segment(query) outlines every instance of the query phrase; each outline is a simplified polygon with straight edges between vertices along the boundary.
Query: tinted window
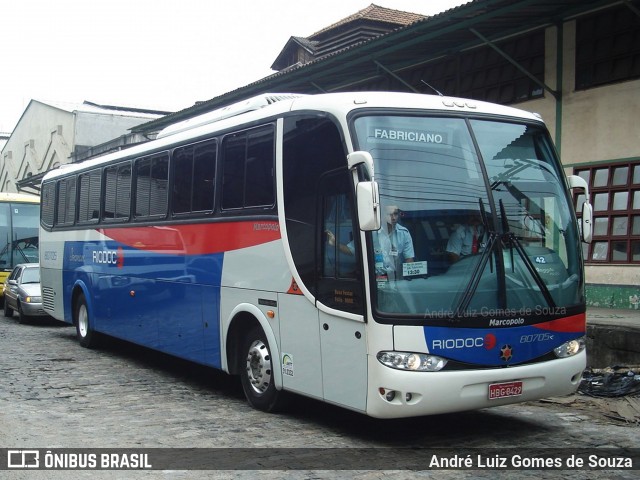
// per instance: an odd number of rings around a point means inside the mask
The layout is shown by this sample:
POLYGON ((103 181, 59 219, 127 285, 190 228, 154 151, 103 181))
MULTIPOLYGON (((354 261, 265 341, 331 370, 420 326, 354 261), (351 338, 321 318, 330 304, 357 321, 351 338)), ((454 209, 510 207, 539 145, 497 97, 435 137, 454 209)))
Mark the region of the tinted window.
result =
POLYGON ((223 186, 222 209, 230 209, 263 206, 269 206, 275 204, 275 193, 273 176, 274 160, 274 131, 272 125, 227 136, 223 143, 223 186))
POLYGON ((168 154, 164 153, 158 155, 147 157, 140 159, 136 162, 136 204, 135 217, 140 218, 165 216, 167 211, 168 195, 167 189, 168 181, 168 154))
POLYGON ((104 219, 116 219, 125 220, 129 218, 130 212, 131 188, 131 167, 129 163, 109 167, 105 171, 105 202, 103 216, 104 219))
POLYGON ((82 174, 78 177, 79 187, 79 202, 78 221, 86 223, 89 222, 97 222, 99 218, 101 186, 101 172, 97 170, 82 174))
POLYGON ((76 177, 70 177, 60 181, 58 188, 58 211, 56 224, 63 225, 71 225, 75 222, 76 204, 76 177))
POLYGON ((213 211, 216 153, 216 142, 207 142, 175 149, 173 156, 173 164, 172 169, 173 175, 172 204, 173 212, 178 214, 194 212, 213 211))
POLYGON ((52 182, 43 185, 41 195, 41 204, 42 208, 41 213, 42 217, 41 217, 43 225, 51 226, 53 225, 55 212, 55 193, 56 183, 52 182))

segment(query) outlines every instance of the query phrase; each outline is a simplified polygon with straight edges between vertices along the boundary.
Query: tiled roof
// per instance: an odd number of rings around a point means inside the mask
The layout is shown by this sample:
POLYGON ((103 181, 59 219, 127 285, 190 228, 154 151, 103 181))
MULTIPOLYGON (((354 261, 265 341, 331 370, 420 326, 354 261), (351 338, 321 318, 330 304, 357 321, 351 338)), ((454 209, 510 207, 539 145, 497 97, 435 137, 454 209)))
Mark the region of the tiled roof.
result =
POLYGON ((405 26, 427 17, 420 14, 386 8, 371 3, 371 5, 315 33, 308 37, 312 40, 323 33, 354 21, 362 19, 396 24, 399 26, 405 26))

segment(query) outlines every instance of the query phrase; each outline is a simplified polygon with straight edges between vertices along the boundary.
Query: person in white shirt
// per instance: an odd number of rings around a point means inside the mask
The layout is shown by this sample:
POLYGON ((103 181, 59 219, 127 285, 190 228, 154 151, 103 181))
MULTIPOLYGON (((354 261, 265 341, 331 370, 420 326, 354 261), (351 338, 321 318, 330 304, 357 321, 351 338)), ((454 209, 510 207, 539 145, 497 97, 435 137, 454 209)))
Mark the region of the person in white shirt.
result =
MULTIPOLYGON (((397 223, 400 213, 398 207, 394 205, 386 207, 385 212, 386 228, 385 225, 373 234, 374 242, 374 248, 376 256, 381 255, 384 266, 384 270, 395 278, 400 278, 402 275, 402 264, 407 263, 414 262, 415 257, 413 244, 411 235, 407 228, 397 223)), ((354 254, 354 246, 352 241, 345 245, 340 244, 339 248, 341 252, 352 255, 354 254)), ((336 242, 335 236, 331 231, 326 231, 327 241, 330 246, 334 246, 336 242)), ((375 263, 380 263, 377 258, 375 263)))
POLYGON ((462 258, 482 251, 484 244, 484 230, 482 226, 480 216, 476 214, 469 216, 466 224, 461 225, 454 231, 449 239, 446 249, 450 262, 454 263, 458 261, 462 258))
MULTIPOLYGON (((381 254, 385 271, 393 278, 398 279, 402 277, 402 264, 414 262, 415 257, 413 243, 410 233, 406 227, 398 224, 398 220, 400 213, 397 206, 393 205, 386 208, 386 228, 383 227, 374 233, 374 250, 377 256, 381 254)), ((378 258, 376 264, 380 263, 378 258)))

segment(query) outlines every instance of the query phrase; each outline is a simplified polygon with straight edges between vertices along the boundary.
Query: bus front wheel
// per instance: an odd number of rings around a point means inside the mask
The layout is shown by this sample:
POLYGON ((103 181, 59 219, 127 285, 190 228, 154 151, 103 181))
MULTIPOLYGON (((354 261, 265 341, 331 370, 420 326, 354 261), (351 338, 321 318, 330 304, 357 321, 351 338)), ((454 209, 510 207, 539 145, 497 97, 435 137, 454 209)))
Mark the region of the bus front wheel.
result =
POLYGON ((96 344, 96 334, 91 328, 87 303, 85 297, 81 294, 76 301, 74 311, 74 322, 76 327, 77 337, 81 346, 87 348, 93 348, 96 344))
POLYGON ((254 327, 245 337, 242 345, 240 362, 241 368, 240 374, 243 391, 250 405, 259 410, 270 412, 275 412, 284 406, 284 399, 285 393, 276 389, 273 374, 273 362, 267 338, 261 327, 254 327))

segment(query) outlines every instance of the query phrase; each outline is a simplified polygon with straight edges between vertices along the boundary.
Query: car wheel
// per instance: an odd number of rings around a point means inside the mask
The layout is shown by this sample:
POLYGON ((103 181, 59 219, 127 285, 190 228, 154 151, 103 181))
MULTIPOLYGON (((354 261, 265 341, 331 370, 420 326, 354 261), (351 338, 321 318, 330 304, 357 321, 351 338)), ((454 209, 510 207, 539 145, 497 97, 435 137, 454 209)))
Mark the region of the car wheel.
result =
POLYGON ((24 313, 21 307, 21 305, 22 304, 18 303, 18 307, 19 321, 20 324, 24 324, 28 321, 29 317, 26 315, 24 313))
POLYGON ((274 412, 281 409, 286 404, 285 392, 277 390, 275 386, 273 372, 273 362, 267 338, 261 327, 255 327, 245 336, 240 353, 241 382, 244 393, 250 405, 259 410, 270 412, 274 412))
POLYGON ((76 327, 77 337, 81 346, 87 348, 94 348, 97 344, 97 334, 92 329, 86 300, 84 295, 80 294, 76 300, 74 307, 74 323, 76 327))
POLYGON ((5 298, 4 305, 4 316, 7 317, 12 317, 13 315, 13 310, 8 304, 7 300, 5 298))

